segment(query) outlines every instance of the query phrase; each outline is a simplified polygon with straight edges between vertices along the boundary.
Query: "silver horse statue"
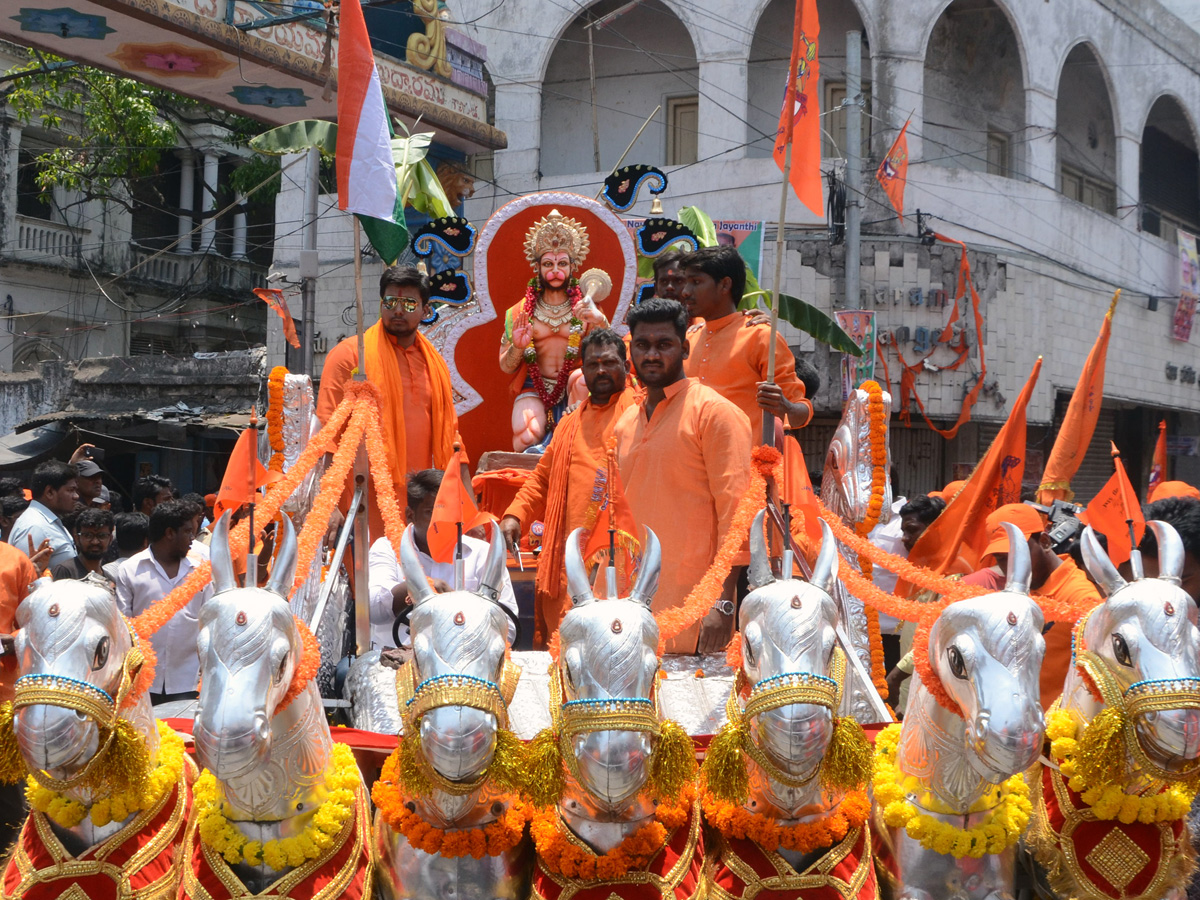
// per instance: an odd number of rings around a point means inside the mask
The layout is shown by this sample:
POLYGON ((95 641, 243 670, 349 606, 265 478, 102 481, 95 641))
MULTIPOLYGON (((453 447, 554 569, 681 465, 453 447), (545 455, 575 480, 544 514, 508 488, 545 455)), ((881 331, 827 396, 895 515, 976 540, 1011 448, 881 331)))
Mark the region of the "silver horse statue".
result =
POLYGON ((380 808, 375 821, 375 845, 380 864, 380 885, 385 896, 394 900, 440 900, 457 897, 469 900, 517 900, 527 895, 530 852, 525 839, 493 855, 472 856, 431 853, 410 844, 405 836, 388 825, 379 793, 387 789, 432 828, 447 832, 485 828, 505 816, 516 799, 506 779, 498 779, 493 765, 498 754, 511 754, 518 748, 508 728, 508 710, 521 670, 506 660, 510 615, 499 599, 506 561, 506 546, 495 524, 479 588, 438 593, 431 588, 421 565, 410 525, 404 532, 399 559, 413 604, 410 617, 413 656, 397 676, 404 732, 399 753, 408 750, 424 784, 416 791, 412 785, 377 782, 373 790, 380 808))
MULTIPOLYGON (((110 744, 124 740, 145 744, 147 771, 158 762, 160 738, 149 700, 144 694, 132 703, 127 700, 144 660, 106 582, 87 580, 38 581, 36 588, 17 608, 16 652, 20 662, 12 726, 24 765, 39 783, 82 805, 86 814, 76 826, 63 827, 36 811, 24 827, 32 839, 46 842, 46 827, 66 854, 60 871, 37 870, 26 853, 24 839, 20 840, 8 865, 21 871, 22 890, 36 896, 43 881, 54 883, 53 894, 70 889, 72 859, 118 853, 122 841, 145 842, 145 862, 157 864, 162 853, 169 862, 159 871, 173 873, 145 896, 174 896, 179 868, 170 861, 177 850, 190 805, 190 784, 196 769, 185 762, 176 789, 161 799, 157 808, 130 811, 126 817, 101 825, 93 824, 92 806, 113 796, 116 787, 105 768, 110 744), (151 819, 172 803, 172 823, 152 827, 151 819), (147 838, 144 833, 153 827, 159 832, 147 838)), ((139 872, 107 873, 120 881, 118 896, 148 888, 138 882, 139 872)), ((75 870, 82 873, 97 864, 80 861, 75 870)))
MULTIPOLYGON (((736 771, 746 771, 746 795, 722 797, 785 828, 814 822, 837 814, 849 789, 864 789, 870 779, 870 744, 852 717, 839 724, 837 711, 847 673, 846 658, 835 637, 839 613, 832 595, 838 572, 838 548, 829 526, 822 522, 823 539, 809 581, 774 575, 763 529, 765 510, 758 514, 750 531, 749 592, 738 611, 743 665, 728 704, 729 723, 712 743, 701 774, 707 789, 713 793, 718 745, 732 737, 740 747, 741 762, 724 757, 736 771), (843 759, 848 752, 856 757, 854 784, 830 783, 821 766, 836 739, 843 759)), ((783 846, 765 849, 747 839, 723 834, 711 855, 716 883, 740 887, 735 896, 752 897, 760 890, 802 892, 819 887, 830 871, 822 862, 831 853, 840 861, 853 854, 845 881, 860 881, 874 897, 875 878, 869 820, 852 827, 836 845, 804 851, 783 846), (748 880, 749 873, 772 866, 777 874, 768 879, 748 880), (776 851, 786 865, 770 858, 776 851)), ((790 576, 790 553, 785 550, 781 572, 790 576)), ((865 819, 870 809, 864 806, 860 813, 865 819)))
MULTIPOLYGON (((1059 706, 1079 725, 1092 726, 1102 717, 1118 726, 1113 781, 1124 794, 1153 797, 1175 782, 1193 783, 1200 774, 1200 639, 1195 602, 1180 586, 1185 554, 1179 534, 1166 522, 1146 522, 1158 541, 1159 576, 1144 578, 1139 554, 1134 551, 1132 582, 1122 577, 1088 527, 1082 537, 1084 564, 1107 598, 1077 625, 1073 666, 1069 669, 1059 706)), ((1043 883, 1060 895, 1135 898, 1183 898, 1194 861, 1185 821, 1180 818, 1151 823, 1102 820, 1076 793, 1068 794, 1059 772, 1044 766, 1037 781, 1042 791, 1026 841, 1043 867, 1043 883), (1095 838, 1100 828, 1111 829, 1089 853, 1077 849, 1075 841, 1095 838), (1047 800, 1057 808, 1051 817, 1047 800), (1151 856, 1142 847, 1157 851, 1151 856)), ((1089 739, 1077 734, 1081 750, 1089 739)))
MULTIPOLYGON (((1005 524, 1009 539, 1008 574, 1003 591, 949 604, 932 625, 928 646, 913 649, 927 654, 937 678, 963 715, 945 709, 915 673, 908 706, 900 733, 896 765, 902 775, 916 780, 918 787, 906 787, 906 798, 920 813, 962 830, 982 825, 992 813, 993 787, 1028 769, 1039 758, 1046 726, 1040 701, 1039 676, 1044 650, 1042 611, 1028 595, 1031 567, 1027 541, 1013 525, 1005 524)), ((887 863, 897 900, 1010 900, 1014 894, 1016 846, 977 858, 935 852, 907 834, 905 828, 888 828, 876 803, 876 827, 887 849, 887 863)))
MULTIPOLYGON (((282 536, 270 578, 265 587, 238 587, 228 540, 229 516, 222 517, 214 529, 211 551, 214 594, 200 610, 198 648, 202 684, 193 729, 197 761, 216 777, 226 817, 249 841, 266 842, 301 835, 328 794, 325 776, 331 760, 332 741, 316 679, 310 681, 284 710, 279 709, 304 648, 288 598, 297 563, 297 539, 289 517, 282 516, 282 536)), ((266 864, 240 862, 229 867, 250 894, 260 894, 288 872, 294 880, 309 876, 325 862, 319 859, 278 870, 266 864)), ((360 785, 355 810, 344 826, 345 843, 361 843, 344 875, 352 880, 363 874, 369 890, 372 872, 364 794, 360 785)), ((221 855, 206 846, 201 849, 209 866, 222 867, 221 855)), ((184 887, 189 888, 189 873, 184 874, 184 887)))
MULTIPOLYGON (((869 393, 860 388, 852 392, 844 406, 842 418, 827 450, 821 489, 822 503, 851 527, 867 518, 872 492, 874 470, 869 393)), ((861 662, 863 672, 872 672, 871 648, 866 607, 861 600, 849 592, 841 581, 835 581, 832 594, 838 607, 842 625, 854 652, 861 662)), ((883 705, 873 684, 865 684, 852 668, 844 691, 841 712, 854 715, 863 725, 884 720, 879 712, 883 705)), ((878 524, 887 524, 892 514, 891 460, 887 431, 891 408, 891 395, 883 390, 881 399, 882 403, 883 443, 888 455, 883 467, 885 482, 878 524)), ((851 564, 857 564, 857 555, 847 546, 839 548, 842 556, 851 564)))
MULTIPOLYGON (((654 773, 667 755, 666 740, 683 734, 689 758, 687 780, 690 784, 695 771, 690 741, 675 724, 662 720, 657 701, 659 627, 650 609, 662 562, 658 538, 647 528, 639 571, 627 598, 617 598, 615 568, 607 571, 605 598, 596 599, 579 549, 584 529, 576 529, 567 539, 565 564, 572 606, 559 627, 560 657, 552 672, 550 707, 565 773, 565 787, 556 804, 561 827, 569 831, 568 840, 581 843, 597 854, 606 854, 621 845, 625 838, 654 821, 658 800, 668 793, 654 773)), ((668 896, 681 878, 698 876, 699 816, 692 812, 681 856, 697 855, 697 866, 680 865, 670 873, 634 872, 627 876, 657 885, 668 896)), ((542 897, 553 882, 572 893, 576 886, 548 868, 540 857, 532 896, 542 897)))

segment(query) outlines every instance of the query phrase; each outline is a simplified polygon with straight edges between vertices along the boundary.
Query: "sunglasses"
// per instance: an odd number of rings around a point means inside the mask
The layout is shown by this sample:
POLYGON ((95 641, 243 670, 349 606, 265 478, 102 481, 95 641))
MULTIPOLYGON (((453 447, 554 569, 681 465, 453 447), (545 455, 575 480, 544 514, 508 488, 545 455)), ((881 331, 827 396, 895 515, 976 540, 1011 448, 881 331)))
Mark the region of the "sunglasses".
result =
POLYGON ((402 297, 381 297, 380 301, 383 308, 389 311, 395 310, 398 305, 403 313, 411 313, 417 311, 423 304, 422 300, 402 297))

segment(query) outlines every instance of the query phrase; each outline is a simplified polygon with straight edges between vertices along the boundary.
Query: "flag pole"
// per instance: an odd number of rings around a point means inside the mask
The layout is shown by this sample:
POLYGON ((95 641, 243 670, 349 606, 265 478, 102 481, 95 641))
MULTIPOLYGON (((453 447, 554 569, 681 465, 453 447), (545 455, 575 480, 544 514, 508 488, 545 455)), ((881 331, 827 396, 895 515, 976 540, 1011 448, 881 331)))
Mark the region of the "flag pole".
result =
MULTIPOLYGON (((1131 549, 1129 562, 1134 580, 1140 580, 1144 575, 1144 571, 1142 559, 1137 543, 1133 516, 1128 506, 1125 491, 1121 486, 1118 478, 1118 494, 1129 535, 1131 549)), ((1111 453, 1114 463, 1114 468, 1123 467, 1118 450, 1113 442, 1111 453)))
POLYGON ((608 565, 606 569, 606 591, 607 599, 618 599, 616 559, 615 552, 615 523, 612 490, 614 459, 611 447, 608 452, 606 485, 605 489, 609 515, 609 552, 608 565))
POLYGON ((249 488, 249 526, 248 547, 246 561, 246 569, 245 586, 251 588, 257 587, 257 559, 255 553, 256 537, 254 519, 256 492, 255 475, 257 456, 257 410, 255 405, 251 410, 250 426, 254 431, 255 443, 251 448, 251 457, 248 468, 249 488))

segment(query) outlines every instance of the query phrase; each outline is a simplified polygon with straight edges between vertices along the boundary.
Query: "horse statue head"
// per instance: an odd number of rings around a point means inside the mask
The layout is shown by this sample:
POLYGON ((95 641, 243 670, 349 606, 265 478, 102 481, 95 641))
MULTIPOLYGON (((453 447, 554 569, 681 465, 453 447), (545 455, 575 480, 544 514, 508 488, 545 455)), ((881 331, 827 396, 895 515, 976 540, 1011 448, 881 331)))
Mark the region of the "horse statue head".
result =
POLYGON ((317 686, 311 681, 285 709, 281 707, 304 649, 303 640, 287 598, 292 586, 297 558, 296 534, 288 516, 283 516, 280 545, 268 583, 263 587, 238 587, 228 541, 229 519, 223 516, 214 529, 212 544, 213 596, 200 608, 198 652, 202 684, 193 730, 197 761, 220 781, 227 801, 251 819, 280 820, 290 817, 320 783, 330 754, 330 739, 317 686))
POLYGON ((568 537, 565 560, 569 591, 573 606, 560 624, 560 659, 557 671, 561 685, 564 755, 572 776, 600 808, 612 812, 625 808, 646 784, 659 712, 652 695, 659 668, 659 629, 651 609, 661 564, 661 549, 656 535, 648 528, 639 572, 628 598, 595 598, 579 548, 584 529, 577 529, 568 537), (591 730, 588 715, 606 710, 627 712, 637 728, 591 730))
POLYGON ((506 661, 510 613, 499 601, 505 568, 506 546, 498 528, 494 524, 480 585, 474 590, 459 589, 439 594, 430 586, 417 553, 411 525, 405 530, 400 549, 400 563, 413 605, 409 617, 413 656, 400 678, 401 710, 407 739, 419 738, 421 756, 437 786, 456 793, 481 782, 496 752, 499 733, 508 727, 507 709, 521 671, 506 661))
POLYGON ((1153 521, 1146 523, 1158 541, 1159 576, 1144 578, 1137 556, 1132 581, 1123 579, 1089 528, 1081 537, 1085 566, 1108 598, 1081 621, 1075 640, 1075 661, 1086 671, 1093 684, 1089 686, 1075 666, 1068 672, 1062 707, 1076 710, 1086 722, 1106 707, 1121 710, 1128 735, 1127 747, 1134 757, 1127 761, 1131 769, 1140 769, 1143 776, 1163 780, 1178 780, 1200 774, 1200 632, 1195 601, 1180 587, 1185 551, 1178 533, 1167 522, 1153 521), (1090 687, 1100 690, 1102 702, 1096 701, 1090 687))
MULTIPOLYGON (((739 613, 744 678, 751 690, 743 715, 748 720, 749 738, 767 762, 767 771, 783 772, 783 782, 776 780, 775 799, 778 806, 783 801, 778 788, 812 782, 831 739, 845 666, 843 651, 836 646, 837 607, 831 595, 838 569, 837 545, 828 526, 822 521, 823 541, 809 581, 788 577, 774 578, 763 530, 765 511, 758 513, 750 532, 751 562, 749 572, 750 593, 743 600, 739 613)), ((808 801, 795 792, 783 809, 791 810, 808 801)))

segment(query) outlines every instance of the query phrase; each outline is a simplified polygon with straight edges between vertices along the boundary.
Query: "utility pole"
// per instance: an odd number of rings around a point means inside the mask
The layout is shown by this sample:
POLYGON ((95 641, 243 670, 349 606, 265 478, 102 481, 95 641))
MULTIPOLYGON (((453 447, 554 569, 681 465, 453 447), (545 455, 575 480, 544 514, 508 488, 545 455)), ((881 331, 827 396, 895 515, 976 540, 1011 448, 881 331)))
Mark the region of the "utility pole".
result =
POLYGON ((862 60, 862 47, 861 32, 849 30, 846 34, 846 97, 844 103, 846 115, 846 202, 845 307, 853 310, 860 306, 860 279, 862 168, 861 154, 862 60))
POLYGON ((301 280, 301 305, 302 339, 301 347, 295 353, 295 365, 289 360, 289 367, 294 369, 298 366, 300 374, 314 375, 313 344, 315 329, 315 305, 316 283, 319 272, 318 229, 317 223, 320 191, 319 176, 320 158, 318 148, 310 147, 306 152, 304 171, 303 206, 303 232, 302 247, 299 257, 299 273, 301 280))

